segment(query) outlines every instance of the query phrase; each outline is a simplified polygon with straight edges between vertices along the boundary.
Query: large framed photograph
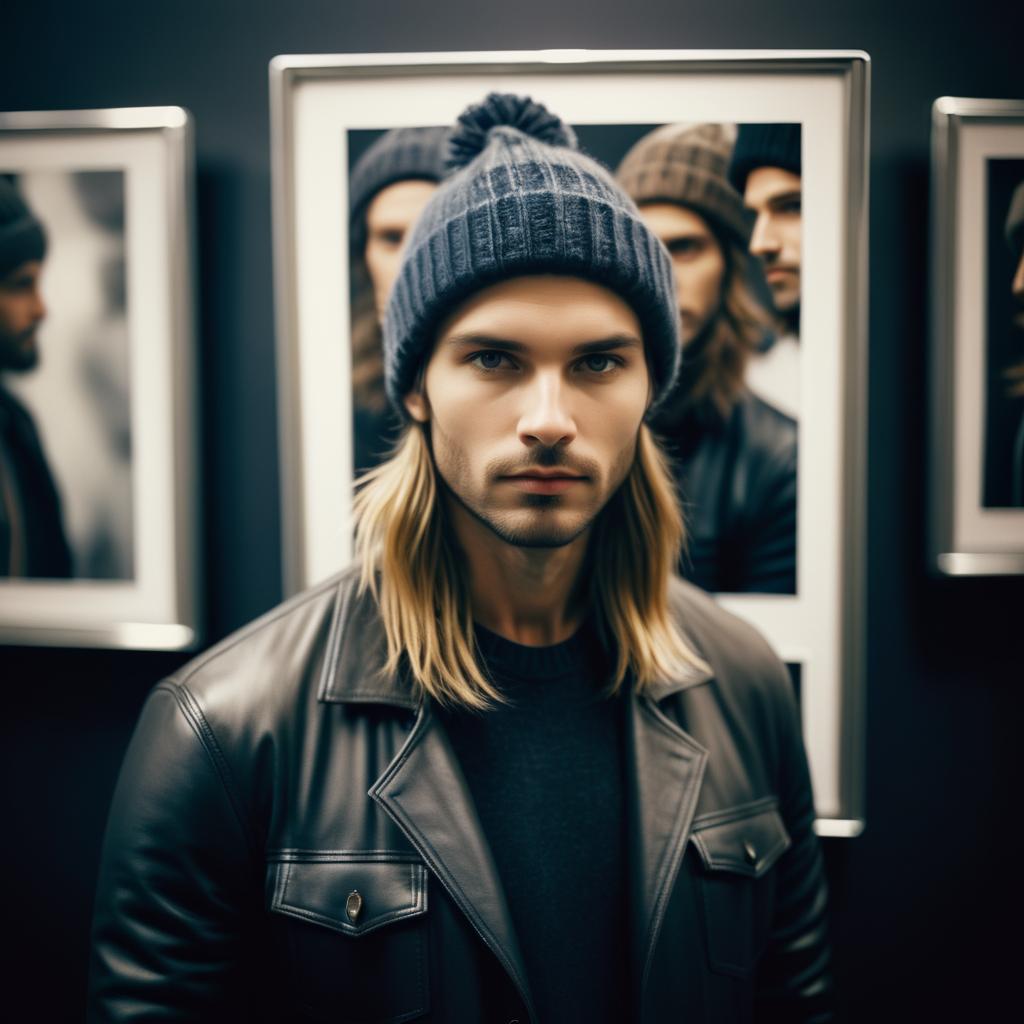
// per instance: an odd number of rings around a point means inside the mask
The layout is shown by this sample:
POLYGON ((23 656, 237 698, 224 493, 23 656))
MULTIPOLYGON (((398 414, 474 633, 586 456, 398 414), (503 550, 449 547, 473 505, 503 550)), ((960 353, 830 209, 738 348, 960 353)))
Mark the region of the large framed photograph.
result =
POLYGON ((932 177, 932 431, 930 484, 929 565, 934 573, 952 575, 1024 574, 1024 100, 988 100, 944 97, 933 104, 932 177))
POLYGON ((445 130, 466 107, 495 90, 531 96, 572 126, 581 146, 615 173, 674 257, 687 370, 678 392, 654 427, 672 457, 688 522, 689 545, 679 570, 759 627, 790 667, 800 702, 822 833, 853 836, 862 828, 862 759, 868 58, 863 53, 571 52, 281 56, 271 63, 275 257, 286 588, 295 592, 341 569, 352 557, 352 479, 385 455, 397 432, 381 387, 380 318, 403 235, 443 173, 445 130))
POLYGON ((179 107, 0 113, 0 643, 188 650, 199 642, 197 527, 196 397, 192 266, 192 131, 190 115, 179 107))

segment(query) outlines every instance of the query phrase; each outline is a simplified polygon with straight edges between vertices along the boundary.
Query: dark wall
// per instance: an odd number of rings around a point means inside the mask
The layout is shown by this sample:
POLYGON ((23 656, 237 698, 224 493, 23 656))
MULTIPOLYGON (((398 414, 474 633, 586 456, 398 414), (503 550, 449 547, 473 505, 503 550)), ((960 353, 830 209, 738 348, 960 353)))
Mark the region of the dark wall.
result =
MULTIPOLYGON (((928 144, 931 101, 940 94, 996 97, 1024 95, 1020 45, 1024 15, 995 0, 949 5, 868 0, 829 8, 818 0, 719 0, 715 6, 678 0, 420 3, 415 0, 193 2, 34 3, 7 4, 0 28, 0 110, 180 104, 195 114, 198 151, 204 495, 210 640, 276 603, 281 595, 272 303, 267 62, 277 53, 570 47, 743 48, 864 48, 873 57, 870 366, 869 434, 868 829, 861 839, 828 843, 841 990, 848 1020, 980 1020, 999 1017, 1016 994, 1011 942, 996 940, 999 925, 1019 923, 1022 891, 1010 834, 1019 764, 1014 734, 1022 718, 1024 579, 932 581, 923 572, 928 144)), ((183 658, 153 654, 0 648, 3 855, 7 944, 3 1005, 35 1020, 75 1020, 81 1015, 92 886, 104 816, 120 757, 146 690, 183 658)))

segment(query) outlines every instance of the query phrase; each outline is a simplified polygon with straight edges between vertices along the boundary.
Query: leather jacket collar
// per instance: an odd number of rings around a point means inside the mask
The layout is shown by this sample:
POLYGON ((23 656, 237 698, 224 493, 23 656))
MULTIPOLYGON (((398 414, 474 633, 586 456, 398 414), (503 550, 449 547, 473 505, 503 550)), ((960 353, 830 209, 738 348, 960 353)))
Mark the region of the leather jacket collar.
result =
MULTIPOLYGON (((385 670, 387 651, 385 632, 375 602, 370 592, 359 587, 350 574, 346 574, 338 587, 326 645, 326 652, 318 690, 320 700, 329 703, 379 703, 417 710, 422 700, 412 680, 404 673, 389 674, 385 670)), ((690 646, 701 658, 701 663, 683 676, 664 676, 653 681, 644 695, 656 704, 681 691, 709 681, 713 674, 691 637, 690 646)))

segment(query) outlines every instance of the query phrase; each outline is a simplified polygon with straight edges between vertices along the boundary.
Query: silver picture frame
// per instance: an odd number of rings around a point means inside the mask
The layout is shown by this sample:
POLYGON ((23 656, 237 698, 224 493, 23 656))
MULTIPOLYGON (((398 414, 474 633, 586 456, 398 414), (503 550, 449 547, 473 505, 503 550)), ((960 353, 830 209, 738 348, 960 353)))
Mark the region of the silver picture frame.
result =
POLYGON ((761 629, 783 660, 799 666, 801 709, 822 835, 853 836, 863 830, 866 454, 868 128, 870 59, 861 51, 571 51, 277 56, 270 65, 273 219, 285 590, 293 594, 341 569, 352 556, 352 448, 347 226, 347 134, 358 130, 450 124, 464 107, 493 89, 528 93, 574 125, 668 124, 677 121, 796 122, 803 126, 805 245, 811 250, 800 331, 814 336, 801 353, 800 467, 798 493, 798 585, 796 594, 724 594, 719 602, 761 629))
MULTIPOLYGON (((1004 240, 998 236, 1007 211, 1006 183, 1024 190, 1024 100, 941 97, 933 103, 931 170, 931 425, 927 562, 933 575, 952 576, 1024 575, 1024 497, 1001 495, 1001 469, 1013 470, 1001 449, 1008 447, 1013 460, 1012 439, 1000 436, 1016 425, 1018 449, 1024 446, 1024 396, 1018 395, 1011 408, 1004 403, 1002 346, 1014 335, 1019 359, 1024 361, 1024 313, 1018 311, 1017 326, 1005 321, 1000 288, 1009 302, 1010 272, 1002 265, 1004 240)), ((1024 450, 1017 452, 1018 486, 1024 485, 1024 450)))
POLYGON ((192 117, 180 106, 0 113, 0 171, 20 187, 49 239, 40 282, 48 312, 39 329, 41 356, 38 368, 17 382, 47 449, 73 557, 68 578, 0 578, 0 644, 190 651, 202 643, 201 618, 194 244, 194 158, 192 117), (60 381, 56 334, 82 349, 60 381), (120 462, 111 471, 97 441, 109 433, 120 462), (109 418, 112 405, 120 411, 120 421, 96 427, 89 411, 98 408, 109 418), (102 310, 91 281, 104 296, 119 295, 112 312, 102 310), (117 510, 102 507, 102 490, 118 494, 117 510), (66 308, 76 292, 83 293, 73 313, 66 308), (99 178, 100 194, 89 197, 81 185, 94 190, 99 178), (62 457, 59 434, 68 436, 62 457))

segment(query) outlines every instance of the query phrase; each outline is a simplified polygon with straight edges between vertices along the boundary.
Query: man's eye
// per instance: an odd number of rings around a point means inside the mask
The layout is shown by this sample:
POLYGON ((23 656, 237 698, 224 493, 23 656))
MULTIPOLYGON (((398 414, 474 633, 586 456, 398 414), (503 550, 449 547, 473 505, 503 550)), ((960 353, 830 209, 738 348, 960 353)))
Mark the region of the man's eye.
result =
POLYGON ((391 248, 397 248, 401 246, 403 242, 405 232, 398 229, 386 229, 375 232, 374 236, 378 243, 391 248))
POLYGON ((496 351, 483 351, 475 354, 471 359, 472 363, 485 370, 494 370, 499 369, 506 357, 503 353, 496 351))
POLYGON ((696 239, 677 239, 670 242, 667 247, 672 255, 683 256, 692 256, 698 254, 703 248, 701 242, 696 239))
POLYGON ((593 354, 585 357, 582 362, 587 370, 599 374, 607 373, 614 369, 619 364, 611 356, 604 354, 593 354))

